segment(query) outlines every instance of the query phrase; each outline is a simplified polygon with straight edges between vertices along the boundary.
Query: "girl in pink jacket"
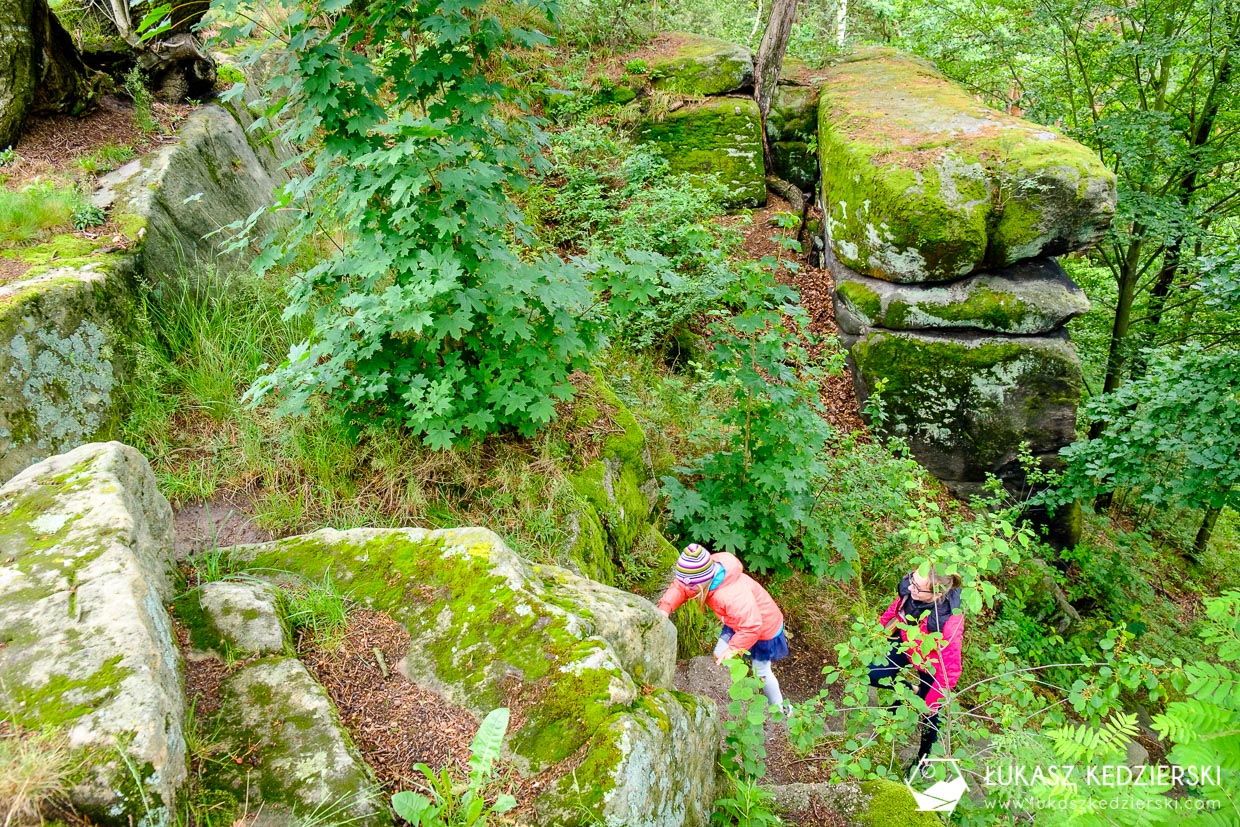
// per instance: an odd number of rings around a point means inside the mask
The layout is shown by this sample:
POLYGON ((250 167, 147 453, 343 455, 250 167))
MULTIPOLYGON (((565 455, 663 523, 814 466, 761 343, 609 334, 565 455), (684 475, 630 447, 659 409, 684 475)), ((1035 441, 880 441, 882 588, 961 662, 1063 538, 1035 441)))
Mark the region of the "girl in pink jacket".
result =
POLYGON ((744 573, 742 563, 733 555, 727 552, 711 554, 699 544, 690 544, 680 556, 675 566, 673 581, 658 603, 658 609, 666 616, 690 599, 696 599, 715 613, 723 622, 723 630, 713 652, 717 664, 737 654, 747 654, 752 660, 754 673, 764 681, 763 691, 770 704, 786 712, 779 683, 771 668, 772 662, 788 656, 787 640, 784 633, 782 613, 770 596, 758 583, 744 573))
POLYGON ((960 575, 942 575, 932 565, 926 578, 915 571, 905 576, 899 583, 897 596, 880 618, 881 625, 890 632, 893 645, 884 663, 871 665, 869 673, 871 686, 892 687, 895 676, 912 662, 912 654, 917 651, 921 655, 915 668, 918 680, 918 694, 929 707, 930 714, 922 717, 919 753, 913 767, 919 766, 938 739, 939 709, 946 693, 954 688, 960 676, 963 629, 963 616, 960 612, 960 575), (923 637, 933 632, 942 635, 942 642, 928 651, 923 651, 920 640, 909 641, 909 633, 901 624, 918 626, 923 637))

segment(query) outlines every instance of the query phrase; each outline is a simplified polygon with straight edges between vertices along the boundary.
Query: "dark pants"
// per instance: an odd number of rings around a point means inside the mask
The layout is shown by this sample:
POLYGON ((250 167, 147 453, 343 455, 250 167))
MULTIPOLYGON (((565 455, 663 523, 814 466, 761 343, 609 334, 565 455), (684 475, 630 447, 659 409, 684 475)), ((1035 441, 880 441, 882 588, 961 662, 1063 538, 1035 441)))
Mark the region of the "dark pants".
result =
MULTIPOLYGON (((869 667, 870 685, 879 688, 894 688, 894 677, 911 662, 909 655, 901 650, 903 643, 896 643, 888 653, 885 664, 874 664, 869 667)), ((919 752, 917 757, 918 761, 927 756, 938 739, 939 713, 920 716, 921 727, 919 752)), ((919 669, 915 669, 918 679, 917 696, 924 700, 935 682, 933 676, 919 669)), ((895 709, 894 704, 890 709, 895 709)))

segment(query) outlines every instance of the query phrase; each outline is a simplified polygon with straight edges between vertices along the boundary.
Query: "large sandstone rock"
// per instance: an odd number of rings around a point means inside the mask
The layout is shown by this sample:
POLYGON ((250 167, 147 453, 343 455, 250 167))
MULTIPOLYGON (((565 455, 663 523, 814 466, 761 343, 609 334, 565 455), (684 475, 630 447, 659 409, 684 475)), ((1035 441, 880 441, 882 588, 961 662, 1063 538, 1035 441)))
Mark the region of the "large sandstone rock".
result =
POLYGON ((1088 311, 1090 301, 1053 259, 1039 259, 991 272, 973 275, 953 282, 918 285, 897 284, 856 274, 828 256, 828 263, 836 286, 837 318, 841 330, 857 336, 870 326, 895 330, 920 330, 964 328, 1009 334, 1041 334, 1058 330, 1069 320, 1088 311))
POLYGON ((695 175, 713 174, 728 191, 727 202, 733 206, 760 206, 765 203, 766 191, 760 122, 756 102, 749 98, 719 97, 697 104, 687 105, 669 113, 661 120, 649 120, 639 128, 638 139, 655 145, 667 160, 673 172, 695 175))
POLYGON ((448 701, 483 715, 497 706, 512 705, 522 709, 524 724, 508 737, 511 757, 517 765, 535 773, 571 760, 576 771, 564 774, 537 802, 540 824, 577 824, 585 812, 608 824, 699 825, 707 823, 714 790, 720 732, 717 714, 711 702, 670 691, 676 639, 670 623, 649 604, 629 594, 586 582, 567 570, 531 566, 506 547, 493 533, 482 529, 433 530, 328 530, 262 545, 232 548, 234 562, 284 570, 318 581, 329 572, 340 588, 365 605, 387 612, 409 628, 412 654, 400 666, 413 681, 441 692, 448 701))
POLYGON ((577 506, 570 519, 570 564, 589 578, 612 587, 623 581, 625 588, 645 595, 661 589, 677 554, 652 520, 659 491, 644 433, 632 413, 613 392, 599 372, 579 384, 574 421, 569 423, 570 430, 589 431, 590 444, 582 444, 575 455, 593 457, 566 475, 577 496, 577 506))
POLYGON ((134 305, 129 273, 118 259, 110 264, 97 263, 76 267, 51 269, 23 281, 0 285, 0 481, 6 480, 33 462, 110 434, 124 410, 122 386, 131 371, 134 305))
POLYGON ((822 171, 822 197, 835 254, 847 266, 865 275, 900 283, 946 280, 1040 256, 1055 255, 1089 246, 1107 229, 1114 214, 1116 179, 1091 150, 1049 129, 987 108, 924 63, 885 49, 867 51, 824 72, 819 111, 819 155, 822 171))
POLYGON ((1055 462, 1060 448, 1074 440, 1075 414, 1082 387, 1080 363, 1068 336, 1063 332, 1035 337, 872 329, 859 337, 843 336, 854 365, 854 382, 863 405, 875 383, 885 382, 882 398, 889 430, 906 438, 917 460, 960 497, 980 493, 988 473, 1009 481, 1023 478, 1018 455, 1021 444, 1027 442, 1034 458, 1048 464, 1055 462))
POLYGON ((172 509, 156 487, 148 462, 132 448, 116 443, 86 445, 31 467, 0 488, 0 692, 0 717, 30 729, 62 728, 84 762, 84 776, 69 794, 74 805, 97 823, 111 825, 153 825, 177 812, 177 792, 186 777, 185 713, 179 657, 165 609, 173 594, 172 509))
POLYGON ((766 126, 775 174, 799 187, 803 191, 811 191, 818 177, 817 158, 811 146, 816 141, 818 110, 818 89, 812 85, 786 84, 781 82, 777 87, 766 126))
MULTIPOLYGON (((148 283, 157 284, 166 276, 203 264, 245 265, 244 253, 221 254, 226 236, 212 233, 271 204, 278 189, 289 179, 280 169, 284 161, 278 145, 251 135, 244 126, 253 119, 244 103, 224 105, 212 103, 195 110, 180 128, 177 142, 153 154, 142 157, 105 176, 92 199, 96 205, 112 209, 114 218, 143 238, 140 249, 141 267, 148 283)), ((265 214, 256 225, 254 242, 261 241, 265 233, 279 226, 273 214, 265 214)))
POLYGON ((271 820, 274 810, 288 827, 303 825, 307 816, 316 815, 334 824, 391 825, 392 819, 378 784, 351 741, 327 693, 297 658, 276 656, 249 662, 228 676, 221 686, 222 724, 219 743, 225 754, 250 754, 256 756, 255 766, 222 762, 209 783, 229 788, 239 800, 245 800, 248 786, 261 790, 262 808, 271 820))
POLYGON ((745 47, 715 38, 687 33, 666 33, 657 39, 656 44, 660 49, 660 54, 649 61, 649 72, 654 88, 694 96, 705 96, 729 93, 753 84, 754 72, 752 53, 745 47))

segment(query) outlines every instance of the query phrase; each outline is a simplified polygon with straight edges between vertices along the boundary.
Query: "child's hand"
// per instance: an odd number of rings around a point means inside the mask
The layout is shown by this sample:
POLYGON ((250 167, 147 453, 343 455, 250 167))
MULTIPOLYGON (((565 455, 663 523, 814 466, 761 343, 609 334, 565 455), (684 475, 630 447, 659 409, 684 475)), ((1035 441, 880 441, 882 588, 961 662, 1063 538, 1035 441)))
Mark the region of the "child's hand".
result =
POLYGON ((738 650, 732 649, 730 646, 721 656, 717 656, 715 659, 716 665, 721 665, 726 660, 738 654, 738 650))

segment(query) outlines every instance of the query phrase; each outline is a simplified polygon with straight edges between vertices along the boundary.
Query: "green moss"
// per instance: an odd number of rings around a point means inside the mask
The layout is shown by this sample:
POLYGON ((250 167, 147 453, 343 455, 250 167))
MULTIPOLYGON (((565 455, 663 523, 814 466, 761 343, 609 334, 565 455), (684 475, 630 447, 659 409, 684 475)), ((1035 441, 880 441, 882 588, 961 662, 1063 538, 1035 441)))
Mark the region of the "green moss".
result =
POLYGON ((962 90, 924 64, 885 50, 873 50, 829 70, 820 102, 818 131, 824 203, 832 204, 830 215, 837 254, 846 265, 866 274, 899 282, 943 280, 1033 256, 1046 249, 1058 253, 1086 242, 1109 217, 1106 199, 1088 192, 1091 185, 1104 192, 1115 180, 1091 151, 1046 129, 983 107, 962 90), (1067 220, 1047 218, 1073 201, 1067 220))
POLYGON ((955 340, 875 332, 855 344, 851 353, 861 375, 870 387, 880 379, 887 381, 883 398, 895 433, 910 434, 953 450, 966 447, 973 461, 985 466, 1005 460, 1023 440, 1036 442, 1047 411, 1074 405, 1081 391, 1081 372, 1072 350, 1049 343, 994 337, 969 346, 955 340))
POLYGON ((697 176, 714 176, 728 191, 728 201, 732 206, 765 204, 766 192, 760 128, 756 103, 752 99, 716 98, 697 105, 683 107, 669 114, 661 121, 647 121, 639 130, 638 139, 653 144, 668 161, 672 171, 697 176))
POLYGON ((692 34, 676 33, 672 36, 680 42, 672 55, 654 59, 650 62, 649 73, 655 88, 695 96, 707 96, 731 92, 752 81, 753 66, 747 51, 742 47, 718 39, 692 34))
POLYGON ((1030 310, 1024 301, 1008 293, 997 292, 984 285, 978 285, 971 291, 967 301, 953 304, 934 304, 926 303, 915 305, 918 311, 929 316, 951 322, 983 322, 989 330, 1008 331, 1018 329, 1030 310))
POLYGON ((201 592, 196 588, 179 596, 173 601, 172 608, 175 615, 188 630, 191 647, 202 652, 218 652, 227 662, 231 657, 231 648, 201 605, 201 592))
POLYGON ((246 83, 246 76, 238 69, 230 65, 220 62, 217 66, 217 85, 221 87, 230 87, 237 83, 246 83))
POLYGON ((607 385, 601 374, 596 373, 588 390, 583 391, 582 402, 574 427, 588 426, 598 421, 607 409, 614 432, 604 439, 599 458, 567 477, 583 504, 579 512, 579 533, 573 557, 580 560, 581 571, 594 579, 609 585, 616 585, 617 569, 626 569, 634 551, 650 528, 649 517, 651 506, 641 488, 650 478, 646 455, 646 438, 635 418, 607 385), (594 522, 604 531, 606 554, 602 559, 590 559, 586 555, 594 552, 594 522))
POLYGON ((837 287, 837 292, 851 311, 862 320, 864 324, 870 325, 883 316, 880 297, 877 293, 863 284, 853 281, 843 281, 837 287))
POLYGON ((882 779, 870 779, 861 784, 862 791, 869 799, 869 804, 861 816, 862 823, 868 827, 890 827, 895 824, 904 827, 941 827, 942 823, 935 813, 918 811, 916 801, 905 785, 882 779))
POLYGON ((43 686, 35 687, 12 680, 6 680, 6 688, 12 700, 11 706, 1 712, 22 727, 32 729, 51 727, 69 727, 81 717, 94 711, 115 695, 121 683, 132 671, 120 665, 123 655, 116 655, 103 663, 98 671, 86 676, 73 676, 54 674, 43 686))

